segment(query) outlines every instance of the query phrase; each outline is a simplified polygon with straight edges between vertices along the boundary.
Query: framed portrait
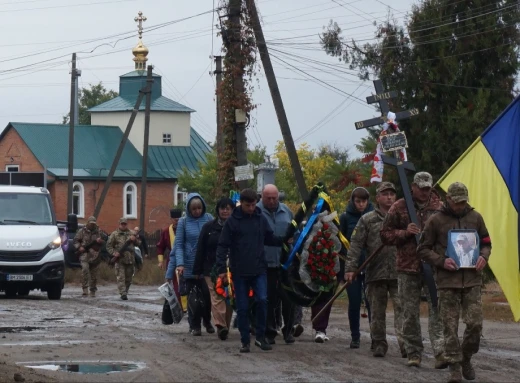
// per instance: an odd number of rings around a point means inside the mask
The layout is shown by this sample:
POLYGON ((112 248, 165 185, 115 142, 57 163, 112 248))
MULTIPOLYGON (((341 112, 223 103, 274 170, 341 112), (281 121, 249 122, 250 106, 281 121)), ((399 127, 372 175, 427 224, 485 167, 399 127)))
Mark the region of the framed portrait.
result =
POLYGON ((480 242, 478 234, 476 230, 459 229, 461 230, 452 230, 448 232, 448 237, 447 256, 455 261, 459 269, 462 268, 475 268, 480 252, 479 246, 480 242))

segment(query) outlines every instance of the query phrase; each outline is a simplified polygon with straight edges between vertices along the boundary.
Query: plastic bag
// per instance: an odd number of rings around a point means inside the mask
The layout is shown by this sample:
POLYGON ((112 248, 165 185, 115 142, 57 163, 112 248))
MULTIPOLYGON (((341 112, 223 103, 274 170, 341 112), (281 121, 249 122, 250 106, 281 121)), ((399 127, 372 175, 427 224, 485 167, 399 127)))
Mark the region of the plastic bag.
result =
POLYGON ((162 324, 166 325, 170 325, 174 323, 172 313, 168 300, 165 299, 163 306, 162 314, 161 318, 162 320, 162 324))
MULTIPOLYGON (((173 323, 177 324, 180 323, 184 315, 182 308, 173 289, 173 286, 168 283, 164 283, 163 285, 158 288, 159 291, 166 301, 163 307, 163 316, 164 314, 164 306, 168 303, 172 317, 173 323)), ((166 325, 167 323, 162 322, 166 325)))
POLYGON ((143 263, 143 259, 141 251, 138 247, 135 247, 134 252, 136 266, 140 269, 142 267, 143 263))

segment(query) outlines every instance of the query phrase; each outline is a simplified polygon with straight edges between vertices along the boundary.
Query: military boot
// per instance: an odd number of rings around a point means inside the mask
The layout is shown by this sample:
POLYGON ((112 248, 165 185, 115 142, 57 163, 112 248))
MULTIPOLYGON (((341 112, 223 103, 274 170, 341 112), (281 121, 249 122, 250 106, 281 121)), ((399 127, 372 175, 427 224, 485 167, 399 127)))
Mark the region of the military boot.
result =
POLYGON ((455 363, 449 365, 450 376, 448 380, 448 383, 461 383, 462 381, 461 366, 459 363, 455 363))
POLYGON ((421 356, 416 354, 417 355, 408 355, 408 360, 407 365, 410 367, 419 367, 421 363, 421 356))
POLYGON ((435 357, 435 369, 444 369, 448 368, 449 364, 445 359, 444 356, 444 354, 441 354, 435 357))
POLYGON ((89 288, 83 288, 82 298, 83 297, 87 297, 89 292, 88 289, 89 288))
POLYGON ((94 298, 96 296, 96 292, 94 291, 90 291, 90 297, 94 298))
POLYGON ((464 356, 462 362, 462 376, 467 380, 475 380, 475 371, 471 363, 471 356, 464 356))

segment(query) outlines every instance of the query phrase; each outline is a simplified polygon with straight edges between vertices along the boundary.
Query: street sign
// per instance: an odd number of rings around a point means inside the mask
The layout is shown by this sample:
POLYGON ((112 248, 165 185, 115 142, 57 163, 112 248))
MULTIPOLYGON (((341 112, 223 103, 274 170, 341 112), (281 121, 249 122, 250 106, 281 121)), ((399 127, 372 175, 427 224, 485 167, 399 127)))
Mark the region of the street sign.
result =
POLYGON ((254 179, 254 168, 252 164, 247 164, 249 165, 237 166, 234 168, 235 180, 235 181, 239 182, 240 181, 244 181, 252 179, 254 179))
POLYGON ((383 152, 391 151, 395 151, 407 148, 408 146, 406 137, 405 132, 400 131, 395 133, 383 135, 380 136, 381 147, 383 152))

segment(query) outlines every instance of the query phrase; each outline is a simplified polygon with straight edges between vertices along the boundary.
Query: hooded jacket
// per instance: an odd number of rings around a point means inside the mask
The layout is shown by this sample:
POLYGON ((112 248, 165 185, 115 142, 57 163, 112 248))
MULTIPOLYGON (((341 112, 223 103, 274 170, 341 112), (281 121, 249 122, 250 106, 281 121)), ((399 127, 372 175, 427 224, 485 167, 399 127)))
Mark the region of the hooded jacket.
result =
MULTIPOLYGON (((261 200, 257 205, 268 222, 271 228, 276 236, 284 236, 293 219, 293 214, 287 205, 280 202, 276 210, 272 212, 265 207, 261 200)), ((267 263, 269 268, 276 268, 280 267, 280 260, 282 249, 281 247, 265 246, 265 251, 267 263)))
MULTIPOLYGON (((352 192, 351 197, 344 213, 340 217, 340 229, 342 233, 347 239, 350 243, 352 234, 358 222, 363 215, 374 210, 372 203, 369 200, 367 206, 363 212, 360 212, 356 209, 353 198, 354 196, 352 192)), ((366 251, 364 248, 359 256, 358 266, 360 266, 364 261, 366 257, 366 251)), ((367 190, 361 187, 359 189, 367 190)), ((353 189, 355 190, 359 188, 353 189)))
POLYGON ((265 245, 281 247, 283 243, 281 237, 275 236, 267 220, 262 213, 260 208, 256 207, 253 214, 245 214, 240 205, 233 210, 232 215, 227 219, 222 231, 217 248, 217 269, 220 274, 226 272, 226 260, 229 252, 229 263, 231 272, 235 278, 252 277, 266 273, 267 269, 267 262, 264 247, 265 245))
POLYGON ((186 211, 186 215, 179 220, 173 249, 176 260, 176 267, 184 266, 184 279, 190 279, 194 278, 193 271, 199 236, 202 228, 204 224, 213 219, 212 215, 206 212, 206 205, 201 196, 197 193, 190 193, 187 198, 186 211), (195 198, 199 198, 202 202, 203 211, 200 217, 194 218, 189 211, 190 202, 195 198))
POLYGON ((451 271, 444 268, 444 264, 446 257, 446 253, 448 242, 448 234, 450 230, 457 229, 472 229, 476 230, 480 239, 480 255, 488 262, 491 251, 491 241, 482 216, 471 207, 469 205, 463 213, 459 215, 452 211, 448 206, 444 205, 439 213, 432 217, 426 224, 426 226, 421 236, 417 252, 420 257, 426 262, 436 267, 436 281, 438 289, 459 288, 464 288, 482 285, 482 271, 477 271, 473 268, 461 268, 456 271, 451 271))

